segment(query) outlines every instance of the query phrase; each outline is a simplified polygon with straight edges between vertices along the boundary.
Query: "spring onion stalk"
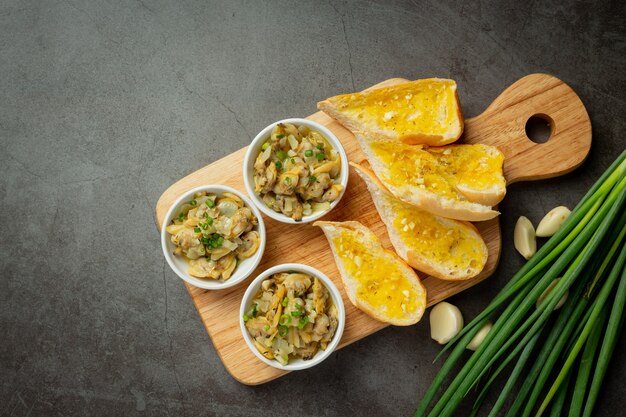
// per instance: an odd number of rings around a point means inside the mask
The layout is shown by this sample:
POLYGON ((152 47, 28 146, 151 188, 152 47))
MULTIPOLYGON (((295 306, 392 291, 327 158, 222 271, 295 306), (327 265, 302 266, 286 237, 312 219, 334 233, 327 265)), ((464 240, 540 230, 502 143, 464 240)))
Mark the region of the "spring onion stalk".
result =
POLYGON ((480 391, 470 416, 476 416, 496 377, 506 371, 511 373, 489 415, 494 417, 503 410, 507 398, 514 395, 515 399, 506 416, 541 416, 549 410, 551 415, 560 415, 567 405, 573 415, 591 415, 611 355, 617 343, 626 305, 626 277, 624 272, 626 221, 626 150, 616 160, 586 194, 557 232, 511 279, 489 305, 446 345, 437 358, 447 351, 451 352, 418 406, 414 417, 452 417, 461 402, 477 387, 480 391), (465 357, 464 349, 488 318, 494 320, 494 325, 481 344, 471 356, 465 357), (537 299, 557 276, 561 278, 540 305, 536 306, 537 299), (463 365, 436 402, 432 404, 453 370, 464 361, 463 365), (555 306, 568 291, 569 297, 560 311, 554 311, 555 306), (515 392, 520 376, 524 374, 524 383, 515 392), (568 389, 571 379, 574 385, 573 391, 568 389), (543 401, 538 405, 538 400, 543 394, 543 401), (509 363, 515 363, 511 370, 509 363))
POLYGON ((624 321, 624 309, 626 302, 626 268, 622 267, 620 281, 615 300, 611 311, 607 328, 602 344, 594 374, 591 387, 583 413, 583 417, 590 417, 594 408, 600 388, 608 367, 610 359, 616 346, 619 334, 624 321))
MULTIPOLYGON (((586 343, 581 360, 580 366, 574 388, 574 392, 570 406, 569 413, 569 417, 577 417, 582 414, 583 402, 587 386, 594 362, 595 357, 602 333, 601 334, 602 326, 598 326, 594 327, 590 336, 586 343)), ((558 392, 556 402, 560 400, 561 394, 558 392)), ((563 387, 561 387, 559 391, 563 391, 563 387)))
POLYGON ((551 410, 550 417, 558 417, 562 416, 562 413, 565 403, 571 375, 571 373, 569 373, 566 378, 564 384, 560 388, 555 399, 555 402, 551 410))
POLYGON ((541 416, 563 380, 586 341, 594 326, 598 325, 598 319, 603 310, 607 305, 607 301, 612 292, 614 286, 620 273, 623 269, 626 258, 626 250, 622 252, 609 277, 605 283, 598 297, 594 302, 592 312, 582 332, 567 358, 563 367, 538 410, 536 417, 541 416))

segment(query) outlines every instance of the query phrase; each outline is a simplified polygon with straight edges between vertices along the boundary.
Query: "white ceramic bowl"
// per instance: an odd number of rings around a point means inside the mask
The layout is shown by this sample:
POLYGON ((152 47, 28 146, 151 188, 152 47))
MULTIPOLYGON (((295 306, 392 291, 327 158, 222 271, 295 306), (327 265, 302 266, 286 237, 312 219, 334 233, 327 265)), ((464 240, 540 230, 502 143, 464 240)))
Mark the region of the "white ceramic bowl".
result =
POLYGON ((346 153, 338 139, 328 128, 316 122, 307 119, 295 118, 291 118, 278 121, 264 128, 254 139, 248 148, 245 157, 243 167, 243 177, 246 190, 253 202, 264 214, 273 219, 284 223, 288 223, 292 224, 312 222, 320 218, 332 210, 339 202, 343 196, 347 187, 348 181, 348 159, 346 153), (339 182, 344 188, 337 199, 331 203, 329 209, 313 213, 304 217, 299 221, 295 221, 290 217, 275 211, 268 207, 254 191, 254 163, 260 152, 263 145, 269 137, 274 127, 280 123, 288 123, 297 126, 305 125, 311 129, 320 132, 328 141, 333 148, 339 153, 341 161, 341 170, 339 176, 339 182))
POLYGON ((193 189, 180 196, 172 205, 168 211, 163 222, 161 233, 161 240, 163 253, 171 269, 182 279, 190 284, 204 289, 217 290, 231 287, 236 285, 246 279, 256 268, 259 264, 263 255, 266 243, 266 236, 264 223, 260 212, 243 193, 227 186, 219 185, 205 185, 193 189), (228 280, 224 281, 209 279, 203 279, 191 276, 187 272, 189 265, 182 257, 172 254, 177 247, 171 242, 169 233, 166 232, 166 228, 179 211, 180 206, 193 198, 194 193, 202 191, 218 194, 218 196, 225 192, 229 192, 236 195, 242 199, 247 207, 249 207, 258 220, 258 225, 253 229, 258 231, 260 238, 260 245, 256 253, 251 257, 243 260, 236 268, 232 275, 228 280))
POLYGON ((275 266, 265 271, 252 281, 245 293, 242 300, 239 317, 240 325, 243 336, 250 350, 262 361, 271 366, 282 370, 291 371, 306 369, 314 366, 318 364, 328 357, 334 350, 341 339, 344 330, 345 322, 345 309, 342 298, 335 284, 325 275, 316 269, 303 264, 291 263, 293 264, 283 264, 275 266), (313 358, 308 360, 298 359, 291 359, 287 365, 282 365, 278 361, 265 358, 257 349, 253 344, 253 340, 246 329, 243 317, 250 305, 253 299, 260 289, 262 282, 273 274, 291 270, 305 273, 318 278, 319 278, 327 289, 338 311, 338 326, 332 339, 325 350, 319 350, 313 358))

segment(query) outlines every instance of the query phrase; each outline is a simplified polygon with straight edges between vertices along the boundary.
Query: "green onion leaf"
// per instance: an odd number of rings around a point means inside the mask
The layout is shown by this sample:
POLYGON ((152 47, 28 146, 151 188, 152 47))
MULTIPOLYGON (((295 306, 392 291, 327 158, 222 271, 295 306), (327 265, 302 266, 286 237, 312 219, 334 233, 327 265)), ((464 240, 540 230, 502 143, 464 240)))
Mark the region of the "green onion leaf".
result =
POLYGON ((266 332, 269 331, 270 327, 269 325, 266 325, 265 324, 264 329, 266 332))
POLYGON ((185 217, 184 213, 181 212, 178 216, 178 220, 182 222, 182 220, 183 222, 185 217))
POLYGON ((285 326, 286 326, 291 323, 292 317, 286 314, 282 314, 279 320, 279 324, 285 326))
POLYGON ((195 206, 197 205, 197 200, 193 199, 189 202, 190 205, 195 206))
POLYGON ((256 302, 253 306, 252 312, 252 316, 256 318, 258 313, 258 305, 256 302))
POLYGON ((209 208, 213 208, 215 206, 215 202, 213 200, 209 199, 207 199, 205 203, 209 208))
POLYGON ((323 150, 324 148, 323 144, 319 143, 320 144, 316 144, 318 145, 316 146, 318 150, 323 150))
POLYGON ((281 161, 284 161, 287 157, 288 156, 287 153, 282 150, 278 150, 276 153, 277 158, 281 161))
POLYGON ((304 318, 300 319, 300 320, 298 324, 298 329, 301 330, 306 326, 309 321, 309 320, 308 316, 304 316, 304 318))
POLYGON ((291 185, 292 182, 291 177, 285 177, 284 182, 287 185, 291 185))
POLYGON ((314 176, 309 176, 308 178, 308 182, 311 183, 313 183, 317 181, 317 178, 314 176))
POLYGON ((309 157, 313 156, 313 151, 311 150, 306 150, 304 153, 305 157, 309 157))
POLYGON ((264 151, 265 150, 270 146, 269 142, 267 142, 263 144, 261 149, 264 151))
POLYGON ((247 322, 249 320, 249 316, 245 314, 244 313, 243 318, 244 322, 247 322))
POLYGON ((317 154, 316 157, 317 160, 320 161, 324 160, 325 156, 324 153, 321 152, 317 154))
POLYGON ((279 335, 282 337, 286 337, 288 333, 288 327, 283 325, 279 326, 279 335))
POLYGON ((275 136, 279 139, 281 139, 286 136, 283 134, 279 134, 275 136))
POLYGON ((277 170, 281 170, 282 168, 282 163, 279 161, 278 160, 275 164, 277 170))
POLYGON ((200 233, 201 231, 202 230, 198 227, 195 227, 194 230, 195 233, 200 233))
POLYGON ((285 307, 288 305, 288 299, 289 298, 285 297, 282 302, 282 306, 285 307))
POLYGON ((208 217, 207 216, 206 223, 208 225, 212 225, 214 220, 212 219, 214 218, 208 217))

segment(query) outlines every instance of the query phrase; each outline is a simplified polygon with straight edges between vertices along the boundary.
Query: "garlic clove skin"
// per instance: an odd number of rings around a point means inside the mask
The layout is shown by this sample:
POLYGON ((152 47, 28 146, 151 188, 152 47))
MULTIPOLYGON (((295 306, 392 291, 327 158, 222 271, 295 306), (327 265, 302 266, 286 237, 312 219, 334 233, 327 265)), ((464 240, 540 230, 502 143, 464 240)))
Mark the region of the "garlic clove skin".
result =
POLYGON ((536 230, 536 236, 543 237, 549 237, 553 235, 558 231, 561 226, 569 216, 571 212, 567 207, 563 206, 558 206, 549 211, 543 218, 540 222, 536 230))
POLYGON ((441 302, 433 307, 430 314, 431 338, 438 342, 440 344, 445 344, 460 332, 464 325, 462 315, 458 307, 446 302, 441 302))
POLYGON ((536 252, 537 247, 535 230, 529 219, 522 215, 517 222, 514 231, 514 245, 518 252, 527 260, 531 258, 536 252))
POLYGON ((487 321, 469 343, 466 348, 473 351, 476 351, 490 331, 493 325, 492 321, 487 321))

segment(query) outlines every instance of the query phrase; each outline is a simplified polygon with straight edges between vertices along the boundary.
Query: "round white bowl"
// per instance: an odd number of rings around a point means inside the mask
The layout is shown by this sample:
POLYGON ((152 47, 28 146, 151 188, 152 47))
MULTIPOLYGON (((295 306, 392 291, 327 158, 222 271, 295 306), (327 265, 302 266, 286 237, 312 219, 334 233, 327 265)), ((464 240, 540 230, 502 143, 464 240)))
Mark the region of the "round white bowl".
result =
POLYGON ((190 284, 203 289, 216 290, 228 288, 236 285, 245 280, 256 268, 259 264, 263 255, 266 243, 266 235, 264 223, 260 212, 243 193, 227 186, 221 185, 205 185, 190 190, 179 197, 172 205, 168 211, 163 222, 161 230, 161 240, 163 253, 171 269, 182 279, 190 284), (166 228, 178 212, 180 207, 186 202, 192 199, 194 194, 194 193, 203 191, 221 195, 225 192, 229 192, 236 195, 242 199, 247 207, 249 207, 258 220, 258 225, 253 229, 258 231, 260 238, 260 245, 256 253, 251 257, 241 261, 229 279, 224 281, 209 279, 203 279, 191 276, 187 272, 189 265, 182 256, 173 255, 176 246, 171 242, 169 233, 167 233, 166 228))
POLYGON ((334 350, 341 339, 345 325, 345 309, 342 298, 335 284, 325 275, 318 270, 309 266, 302 264, 292 263, 278 265, 268 269, 261 274, 250 283, 243 297, 240 309, 239 320, 242 334, 250 350, 262 361, 268 365, 282 370, 291 371, 306 369, 314 366, 318 364, 328 357, 334 350), (251 302, 260 289, 262 282, 273 274, 292 270, 305 273, 318 278, 319 278, 327 289, 338 311, 338 326, 332 339, 325 350, 319 350, 313 358, 308 360, 298 359, 291 359, 287 365, 282 365, 278 361, 265 358, 257 349, 253 344, 253 340, 246 329, 243 317, 246 312, 249 308, 251 302))
POLYGON ((318 123, 307 119, 295 118, 290 118, 273 123, 262 130, 253 140, 249 146, 245 155, 243 167, 243 177, 246 190, 253 202, 264 214, 273 219, 284 223, 295 224, 312 222, 320 218, 332 210, 339 202, 343 196, 347 187, 348 181, 348 159, 346 153, 336 135, 324 126, 318 123), (323 211, 315 212, 297 221, 288 216, 277 212, 268 207, 254 191, 254 163, 260 152, 263 145, 269 137, 274 127, 280 123, 288 123, 297 126, 305 125, 311 129, 320 132, 328 141, 335 150, 339 153, 342 165, 339 177, 339 183, 344 187, 338 198, 330 204, 329 209, 323 211))

